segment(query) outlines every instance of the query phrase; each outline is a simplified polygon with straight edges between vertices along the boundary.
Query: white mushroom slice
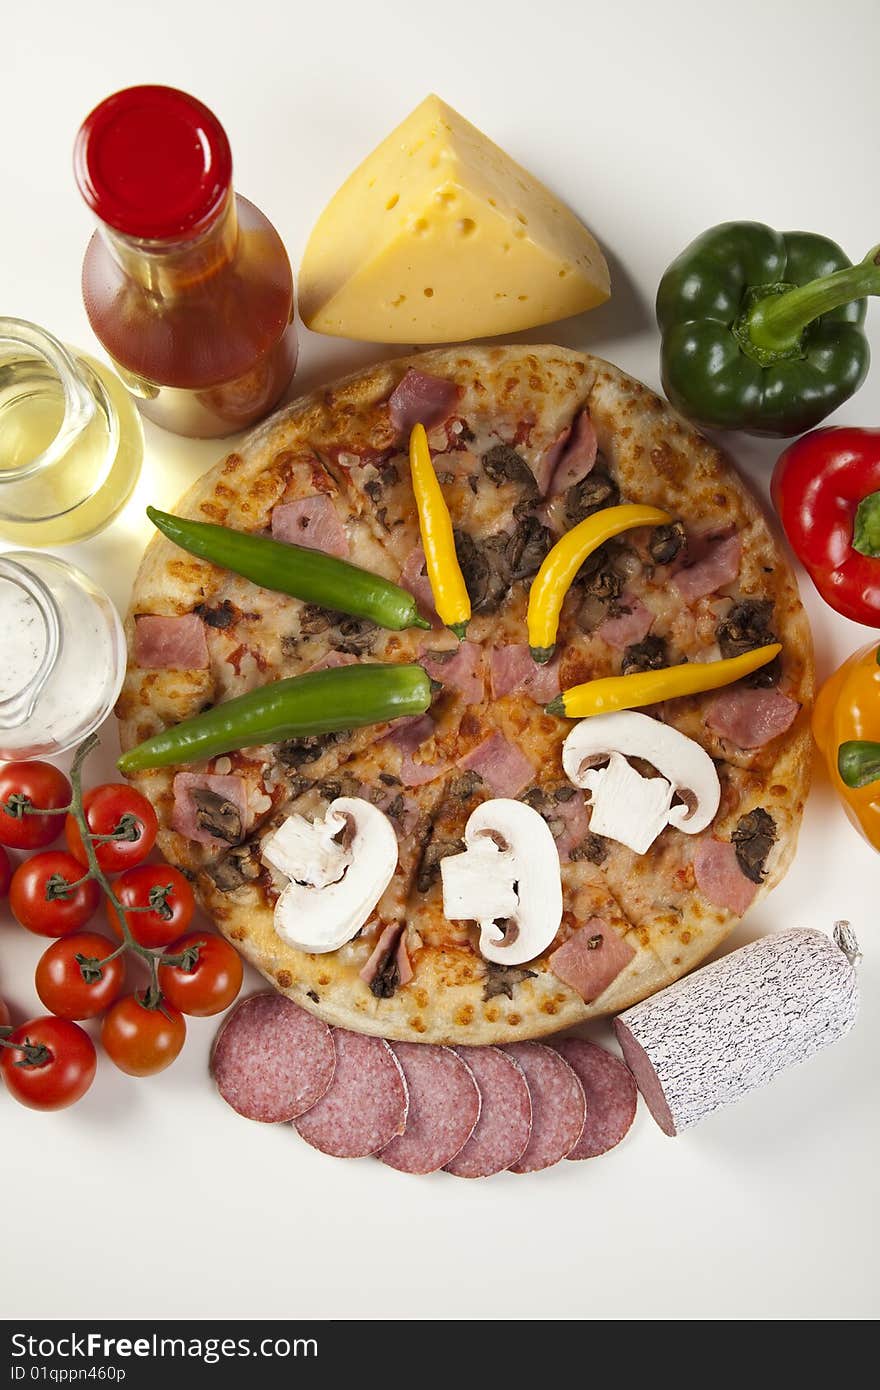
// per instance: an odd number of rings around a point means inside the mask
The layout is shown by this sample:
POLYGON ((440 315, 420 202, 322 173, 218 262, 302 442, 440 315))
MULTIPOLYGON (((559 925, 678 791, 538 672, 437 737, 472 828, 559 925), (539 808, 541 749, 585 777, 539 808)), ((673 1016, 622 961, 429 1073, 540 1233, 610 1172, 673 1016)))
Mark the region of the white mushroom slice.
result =
POLYGON ((692 835, 703 831, 716 816, 720 799, 720 782, 712 759, 696 741, 653 718, 632 710, 585 718, 574 727, 563 744, 562 761, 569 780, 590 793, 591 830, 628 846, 639 854, 645 853, 667 824, 692 835), (627 762, 626 757, 637 757, 650 763, 662 776, 646 779, 627 762))
POLYGON ((668 823, 674 787, 663 777, 647 779, 634 769, 621 754, 614 752, 610 756, 607 766, 600 769, 590 769, 583 774, 581 785, 592 793, 590 830, 594 833, 627 845, 639 854, 644 854, 668 823))
POLYGON ((398 840, 388 817, 372 804, 360 798, 338 798, 331 803, 324 818, 310 822, 300 815, 290 816, 262 848, 262 857, 290 880, 275 903, 274 926, 279 936, 295 948, 315 954, 336 950, 353 938, 369 917, 393 877, 398 861, 398 840))
POLYGON ((298 814, 289 815, 279 828, 262 846, 262 859, 288 878, 319 889, 339 880, 350 862, 350 857, 339 839, 349 822, 331 806, 323 819, 311 821, 298 814))
POLYGON ((479 950, 486 959, 499 964, 518 965, 535 958, 552 943, 561 922, 563 902, 559 859, 555 842, 546 822, 532 807, 512 799, 498 798, 482 803, 471 815, 465 828, 465 852, 444 858, 440 863, 444 913, 450 920, 476 920, 480 929, 479 950))

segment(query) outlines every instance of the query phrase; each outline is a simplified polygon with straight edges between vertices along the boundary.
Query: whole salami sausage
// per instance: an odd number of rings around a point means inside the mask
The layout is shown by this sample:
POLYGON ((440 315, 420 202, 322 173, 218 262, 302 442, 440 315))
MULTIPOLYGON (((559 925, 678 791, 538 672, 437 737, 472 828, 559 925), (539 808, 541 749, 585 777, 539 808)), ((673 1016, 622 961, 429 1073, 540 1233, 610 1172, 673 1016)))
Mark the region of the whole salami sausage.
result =
POLYGON ((604 1154, 622 1141, 634 1120, 637 1104, 637 1088, 632 1073, 621 1060, 593 1042, 569 1036, 551 1044, 568 1063, 581 1081, 586 1099, 586 1119, 581 1137, 566 1157, 570 1160, 586 1159, 604 1154))
POLYGON ((318 1103, 295 1121, 296 1130, 310 1145, 331 1156, 343 1158, 365 1157, 375 1153, 387 1144, 392 1137, 403 1132, 407 1117, 408 1096, 405 1078, 394 1054, 384 1039, 333 1029, 337 1063, 332 1085, 318 1103))
POLYGON ((462 1046, 454 1049, 471 1070, 480 1092, 482 1101, 479 1118, 472 1134, 461 1150, 444 1168, 456 1177, 475 1178, 491 1176, 508 1168, 522 1157, 531 1135, 531 1098, 523 1072, 511 1056, 494 1046, 462 1046))
POLYGON ((763 937, 697 971, 623 1013, 613 1022, 623 1054, 658 1125, 672 1137, 722 1106, 738 1100, 782 1071, 844 1036, 854 1024, 858 1010, 858 988, 854 965, 860 952, 847 922, 836 923, 833 940, 819 931, 794 929, 763 937))
POLYGON ((267 1123, 289 1122, 311 1108, 325 1094, 333 1079, 337 1054, 329 1027, 283 995, 266 992, 245 998, 226 1018, 215 1039, 211 1061, 212 1072, 221 1095, 230 1106, 246 1118, 267 1123))
POLYGON ((440 1170, 456 1156, 471 1136, 480 1114, 480 1094, 470 1068, 453 1050, 442 1046, 395 1042, 393 1048, 406 1079, 410 1098, 410 1105, 405 1132, 392 1140, 378 1155, 381 1161, 400 1171, 422 1175, 440 1170))
POLYGON ((507 1044, 504 1049, 521 1066, 529 1088, 532 1104, 532 1130, 528 1145, 519 1159, 511 1165, 509 1171, 520 1174, 535 1172, 554 1165, 570 1153, 580 1138, 584 1127, 586 1110, 584 1091, 579 1078, 559 1053, 551 1047, 535 1042, 507 1044))

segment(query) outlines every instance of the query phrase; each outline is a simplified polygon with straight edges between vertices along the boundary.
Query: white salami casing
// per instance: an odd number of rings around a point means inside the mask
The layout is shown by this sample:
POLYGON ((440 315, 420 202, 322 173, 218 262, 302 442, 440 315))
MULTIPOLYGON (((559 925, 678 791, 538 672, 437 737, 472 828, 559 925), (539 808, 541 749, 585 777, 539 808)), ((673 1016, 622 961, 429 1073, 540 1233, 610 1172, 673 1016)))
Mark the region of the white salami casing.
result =
POLYGON ((859 951, 847 923, 837 923, 833 939, 815 930, 793 929, 761 938, 697 971, 623 1013, 613 1022, 623 1054, 658 1125, 672 1137, 722 1106, 738 1100, 782 1071, 844 1036, 854 1024, 858 1010, 858 987, 854 964, 859 951))

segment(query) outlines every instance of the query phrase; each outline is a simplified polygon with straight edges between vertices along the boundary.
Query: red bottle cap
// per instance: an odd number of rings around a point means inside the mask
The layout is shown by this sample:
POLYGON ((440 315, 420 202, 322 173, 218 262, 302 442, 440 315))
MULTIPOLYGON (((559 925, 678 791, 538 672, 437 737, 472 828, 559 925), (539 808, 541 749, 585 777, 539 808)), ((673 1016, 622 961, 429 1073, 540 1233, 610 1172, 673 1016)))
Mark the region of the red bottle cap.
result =
POLYGON ((195 235, 210 222, 224 201, 231 185, 232 161, 227 136, 214 114, 198 100, 176 89, 156 84, 127 88, 107 98, 91 112, 78 132, 74 153, 75 176, 84 200, 101 221, 123 233, 146 239, 164 240, 195 235))

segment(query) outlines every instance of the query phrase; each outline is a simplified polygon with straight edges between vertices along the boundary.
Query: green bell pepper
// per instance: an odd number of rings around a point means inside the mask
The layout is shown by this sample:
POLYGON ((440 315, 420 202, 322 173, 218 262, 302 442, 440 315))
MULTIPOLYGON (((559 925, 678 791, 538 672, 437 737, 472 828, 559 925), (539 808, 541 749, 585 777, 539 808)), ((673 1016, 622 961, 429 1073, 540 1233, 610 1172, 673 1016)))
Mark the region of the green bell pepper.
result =
POLYGON ((857 390, 867 374, 871 354, 862 327, 866 310, 865 295, 880 294, 880 246, 854 267, 837 244, 822 236, 804 232, 782 233, 756 222, 727 222, 710 229, 692 242, 667 269, 657 290, 656 313, 662 336, 661 371, 664 389, 673 406, 700 425, 783 437, 809 431, 857 390))

